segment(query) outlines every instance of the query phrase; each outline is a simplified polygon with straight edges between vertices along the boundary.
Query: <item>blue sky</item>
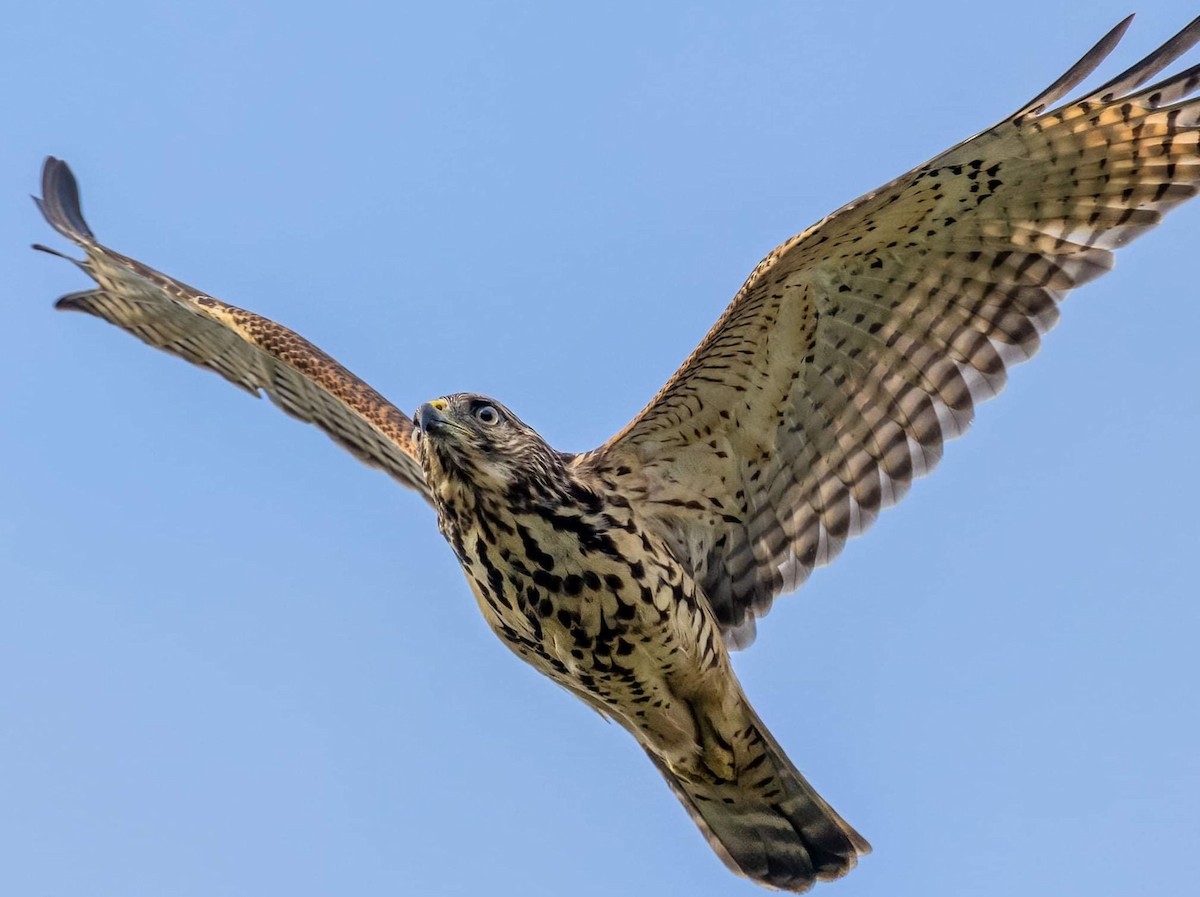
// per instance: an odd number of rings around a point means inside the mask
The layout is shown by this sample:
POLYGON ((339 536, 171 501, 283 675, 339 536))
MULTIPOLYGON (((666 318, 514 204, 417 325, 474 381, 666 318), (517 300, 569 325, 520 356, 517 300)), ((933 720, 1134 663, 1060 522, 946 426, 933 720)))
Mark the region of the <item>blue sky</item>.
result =
MULTIPOLYGON (((0 893, 145 897, 288 894, 752 895, 760 891, 726 873, 630 738, 516 661, 489 633, 423 502, 270 407, 89 319, 52 313, 51 300, 86 282, 68 264, 27 251, 33 240, 60 245, 29 203, 44 154, 66 157, 81 179, 85 211, 101 240, 221 297, 281 320, 331 352, 403 407, 463 388, 497 395, 562 449, 589 449, 624 424, 694 346, 759 258, 787 235, 1020 106, 1130 10, 1126 3, 1052 4, 711 3, 161 4, 18 3, 0 33, 0 88, 8 120, 0 147, 0 256, 6 273, 0 496, 0 893)), ((1187 894, 1200 876, 1200 739, 1195 446, 1200 442, 1196 202, 1120 256, 1116 272, 1069 299, 1061 325, 932 475, 797 595, 781 599, 736 668, 760 712, 802 770, 877 849, 847 880, 817 892, 842 895, 1187 894)), ((1169 37, 1200 9, 1162 0, 1142 10, 1108 74, 1169 37)))

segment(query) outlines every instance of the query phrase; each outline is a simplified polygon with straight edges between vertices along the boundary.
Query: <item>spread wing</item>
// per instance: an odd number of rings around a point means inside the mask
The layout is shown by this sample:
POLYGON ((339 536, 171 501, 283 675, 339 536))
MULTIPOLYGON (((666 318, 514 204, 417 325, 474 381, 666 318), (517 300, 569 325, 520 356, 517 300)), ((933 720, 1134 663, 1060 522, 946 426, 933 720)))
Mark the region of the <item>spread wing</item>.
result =
MULTIPOLYGON (((315 425, 365 463, 380 468, 397 480, 429 497, 412 437, 413 422, 375 390, 298 334, 268 319, 217 300, 98 243, 82 216, 76 180, 65 163, 52 157, 43 165, 43 197, 34 201, 55 230, 85 250, 85 261, 73 261, 97 282, 97 288, 65 296, 56 302, 56 308, 85 312, 108 321, 150 345, 215 372, 257 397, 261 391, 288 414, 315 425)), ((59 255, 40 245, 34 247, 59 255)))
POLYGON ((1141 86, 1200 40, 1200 18, 1145 59, 1082 99, 1045 111, 1092 72, 1125 33, 1126 19, 1053 85, 1009 118, 854 202, 781 245, 758 265, 712 330, 651 403, 619 435, 575 461, 641 504, 701 582, 731 645, 741 648, 753 638, 755 616, 766 612, 775 594, 798 588, 814 567, 825 563, 939 460, 944 441, 967 430, 977 404, 1002 389, 1008 367, 1030 357, 1058 316, 1058 304, 1069 291, 1111 268, 1114 250, 1159 222, 1164 212, 1196 194, 1200 179, 1200 100, 1191 96, 1200 83, 1200 65, 1148 87, 1141 86))

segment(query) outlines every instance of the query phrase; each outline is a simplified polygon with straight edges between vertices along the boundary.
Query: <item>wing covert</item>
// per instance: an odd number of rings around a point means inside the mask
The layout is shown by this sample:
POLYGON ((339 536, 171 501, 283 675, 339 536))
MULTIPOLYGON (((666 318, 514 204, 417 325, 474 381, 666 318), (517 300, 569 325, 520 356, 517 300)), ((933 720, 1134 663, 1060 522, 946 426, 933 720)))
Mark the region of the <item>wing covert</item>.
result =
POLYGON ((576 461, 638 500, 702 584, 730 645, 741 648, 753 639, 756 616, 765 613, 775 595, 799 587, 814 567, 826 563, 939 460, 945 440, 966 432, 977 404, 1001 390, 1009 367, 1030 357, 1058 318, 1058 304, 1069 291, 1112 268, 1114 253, 1200 189, 1200 65, 1148 87, 1141 86, 1200 40, 1199 18, 1160 48, 1083 99, 1045 111, 1089 75, 1121 38, 1129 19, 1117 26, 1068 72, 1017 113, 841 209, 784 243, 758 265, 710 332, 654 399, 622 432, 576 461))
MULTIPOLYGON (((82 216, 76 180, 66 164, 50 156, 43 167, 43 196, 34 200, 53 228, 85 251, 84 261, 68 258, 97 282, 97 288, 61 297, 55 308, 84 312, 106 320, 148 344, 218 374, 257 397, 262 392, 289 415, 315 425, 366 464, 380 468, 406 486, 429 498, 413 439, 411 419, 330 356, 294 332, 266 318, 215 299, 98 243, 82 216)), ((35 248, 62 256, 58 252, 35 244, 35 248)))

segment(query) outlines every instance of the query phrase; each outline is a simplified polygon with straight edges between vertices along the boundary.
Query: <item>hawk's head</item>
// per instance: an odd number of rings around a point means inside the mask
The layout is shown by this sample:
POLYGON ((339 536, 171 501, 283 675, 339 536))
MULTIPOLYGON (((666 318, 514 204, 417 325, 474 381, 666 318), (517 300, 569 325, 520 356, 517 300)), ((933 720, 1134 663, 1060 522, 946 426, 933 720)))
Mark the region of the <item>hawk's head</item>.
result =
POLYGON ((539 435, 502 404, 489 397, 462 392, 422 404, 414 416, 415 432, 426 479, 437 493, 439 486, 467 485, 474 489, 511 494, 518 491, 534 494, 562 476, 563 468, 562 457, 547 445, 539 435))

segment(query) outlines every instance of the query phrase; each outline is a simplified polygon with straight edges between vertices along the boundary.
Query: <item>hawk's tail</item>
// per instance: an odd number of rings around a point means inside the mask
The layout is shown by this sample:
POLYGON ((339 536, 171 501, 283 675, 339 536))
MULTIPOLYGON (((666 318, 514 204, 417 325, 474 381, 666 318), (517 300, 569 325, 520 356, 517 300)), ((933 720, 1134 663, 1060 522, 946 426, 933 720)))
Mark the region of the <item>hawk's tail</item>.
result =
POLYGON ((746 731, 745 752, 739 751, 737 780, 717 783, 682 781, 656 756, 649 754, 714 849, 730 869, 768 887, 797 892, 808 890, 815 881, 837 879, 855 867, 858 856, 871 852, 870 844, 852 828, 809 785, 747 704, 751 725, 746 731))

